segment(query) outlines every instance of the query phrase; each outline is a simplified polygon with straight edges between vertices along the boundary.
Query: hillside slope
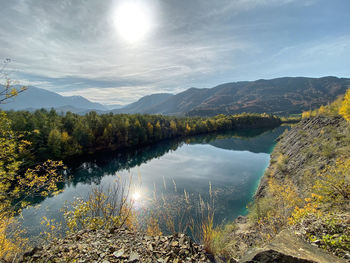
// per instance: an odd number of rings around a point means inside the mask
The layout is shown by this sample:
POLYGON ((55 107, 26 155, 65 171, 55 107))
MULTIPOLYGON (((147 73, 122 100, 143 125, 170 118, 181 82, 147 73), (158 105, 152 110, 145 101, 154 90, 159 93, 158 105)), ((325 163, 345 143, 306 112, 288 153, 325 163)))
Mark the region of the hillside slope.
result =
POLYGON ((317 108, 332 101, 338 96, 344 94, 346 89, 350 86, 350 79, 331 77, 316 78, 296 77, 286 77, 278 79, 237 82, 224 84, 208 89, 191 88, 185 91, 170 97, 163 101, 150 107, 144 108, 138 108, 137 112, 144 113, 174 115, 188 115, 211 116, 219 114, 232 114, 248 112, 282 114, 283 115, 297 113, 307 110, 317 108))
POLYGON ((116 113, 126 113, 130 114, 139 113, 148 113, 152 111, 150 109, 154 106, 162 103, 173 96, 175 95, 166 93, 161 93, 159 94, 154 94, 142 97, 142 98, 137 101, 119 109, 115 109, 111 112, 116 113))
MULTIPOLYGON (((259 184, 254 201, 249 208, 248 217, 241 217, 234 223, 232 231, 223 230, 220 240, 227 240, 227 244, 220 247, 221 253, 239 258, 245 255, 254 247, 269 247, 272 238, 285 230, 311 244, 339 257, 339 262, 350 259, 350 183, 349 179, 350 159, 350 124, 340 116, 317 116, 304 119, 289 131, 280 136, 279 140, 271 155, 270 164, 259 184)), ((279 245, 275 243, 277 251, 281 251, 288 247, 288 242, 279 245)), ((325 260, 315 262, 331 262, 325 260)))
POLYGON ((298 188, 300 193, 306 193, 315 178, 315 175, 328 165, 335 165, 336 159, 342 155, 343 151, 347 151, 350 143, 350 128, 348 123, 341 117, 335 117, 331 118, 318 116, 320 117, 304 119, 286 134, 282 136, 271 155, 270 165, 265 174, 256 193, 257 198, 262 198, 265 194, 268 179, 272 176, 282 184, 286 179, 290 179, 298 188), (306 178, 310 182, 305 182, 306 178))

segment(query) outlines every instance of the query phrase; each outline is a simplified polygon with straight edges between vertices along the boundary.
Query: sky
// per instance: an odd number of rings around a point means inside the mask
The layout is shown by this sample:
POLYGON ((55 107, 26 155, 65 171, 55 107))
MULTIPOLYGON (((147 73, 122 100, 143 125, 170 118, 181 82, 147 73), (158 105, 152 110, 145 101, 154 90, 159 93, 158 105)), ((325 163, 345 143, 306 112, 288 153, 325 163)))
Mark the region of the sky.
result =
POLYGON ((143 96, 155 93, 178 93, 191 87, 208 88, 228 82, 274 78, 288 76, 322 77, 327 76, 350 77, 350 0, 162 0, 0 0, 0 60, 11 59, 4 69, 10 78, 23 85, 32 85, 65 95, 81 95, 92 101, 107 104, 125 104, 133 102, 143 96))

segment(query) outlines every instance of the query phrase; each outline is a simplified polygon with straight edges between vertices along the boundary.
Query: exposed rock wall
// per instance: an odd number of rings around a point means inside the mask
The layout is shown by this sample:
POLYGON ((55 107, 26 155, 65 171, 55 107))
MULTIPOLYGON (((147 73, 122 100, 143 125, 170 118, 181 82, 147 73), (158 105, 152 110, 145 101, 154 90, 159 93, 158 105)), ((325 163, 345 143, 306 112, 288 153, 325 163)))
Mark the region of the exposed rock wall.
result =
POLYGON ((291 180, 297 187, 300 193, 303 193, 306 188, 310 187, 317 173, 327 165, 334 163, 340 153, 341 149, 347 146, 349 142, 343 138, 347 136, 347 130, 349 126, 343 118, 339 117, 330 118, 326 117, 317 117, 315 118, 303 119, 300 123, 296 124, 291 130, 280 137, 278 143, 271 155, 271 159, 270 164, 258 187, 255 197, 258 198, 265 196, 267 187, 268 179, 272 174, 281 184, 287 179, 291 180))

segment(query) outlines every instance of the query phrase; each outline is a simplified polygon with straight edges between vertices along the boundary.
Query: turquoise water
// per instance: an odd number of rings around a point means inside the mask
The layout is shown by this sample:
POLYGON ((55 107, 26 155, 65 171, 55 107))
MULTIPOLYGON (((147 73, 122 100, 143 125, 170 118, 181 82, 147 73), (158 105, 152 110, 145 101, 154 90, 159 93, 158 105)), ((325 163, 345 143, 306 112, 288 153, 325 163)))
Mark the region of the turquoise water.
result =
POLYGON ((59 221, 63 219, 60 210, 67 203, 71 202, 78 197, 86 198, 93 186, 113 186, 119 177, 128 180, 132 178, 132 185, 130 196, 135 199, 135 209, 141 212, 156 206, 155 199, 164 198, 172 201, 180 200, 178 209, 184 204, 181 199, 185 190, 192 200, 198 200, 199 195, 205 200, 209 200, 209 183, 215 200, 215 220, 217 224, 227 221, 231 221, 239 215, 246 213, 246 206, 251 200, 260 179, 269 163, 270 152, 275 143, 275 139, 287 128, 279 127, 273 130, 250 130, 190 138, 185 141, 177 140, 167 141, 136 150, 101 154, 87 159, 70 164, 68 174, 70 178, 63 186, 63 192, 59 195, 41 200, 37 200, 39 206, 23 210, 23 218, 24 226, 28 228, 29 235, 35 235, 43 230, 40 222, 43 216, 59 221))

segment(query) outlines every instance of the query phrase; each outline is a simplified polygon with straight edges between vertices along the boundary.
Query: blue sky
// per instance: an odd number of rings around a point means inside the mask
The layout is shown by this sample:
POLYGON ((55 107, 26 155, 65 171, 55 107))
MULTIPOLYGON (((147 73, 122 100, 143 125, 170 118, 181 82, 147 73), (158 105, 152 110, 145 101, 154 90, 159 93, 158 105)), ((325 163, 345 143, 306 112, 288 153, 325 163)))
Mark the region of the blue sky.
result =
POLYGON ((153 0, 0 0, 0 59, 11 58, 11 62, 6 69, 11 78, 25 85, 33 85, 66 95, 81 95, 93 101, 109 104, 124 104, 132 102, 145 95, 162 92, 177 93, 191 87, 209 88, 221 83, 245 80, 267 79, 286 76, 301 76, 316 77, 327 76, 350 77, 350 0, 153 0), (125 41, 116 28, 116 11, 123 3, 132 1, 142 5, 152 20, 152 27, 148 34, 136 43, 125 41))

